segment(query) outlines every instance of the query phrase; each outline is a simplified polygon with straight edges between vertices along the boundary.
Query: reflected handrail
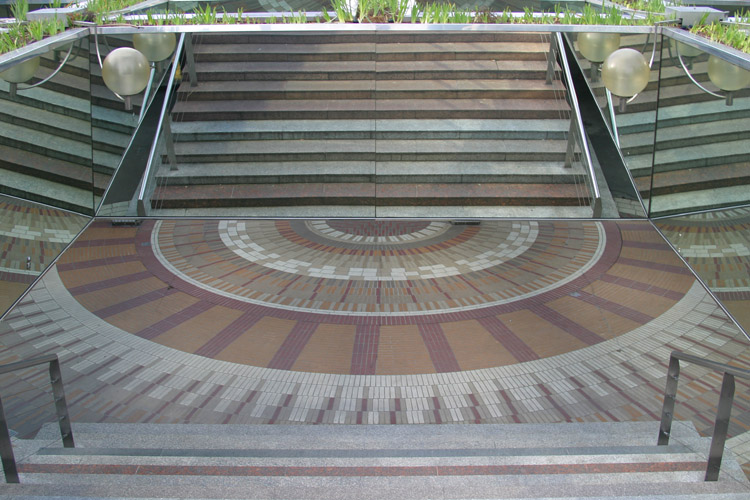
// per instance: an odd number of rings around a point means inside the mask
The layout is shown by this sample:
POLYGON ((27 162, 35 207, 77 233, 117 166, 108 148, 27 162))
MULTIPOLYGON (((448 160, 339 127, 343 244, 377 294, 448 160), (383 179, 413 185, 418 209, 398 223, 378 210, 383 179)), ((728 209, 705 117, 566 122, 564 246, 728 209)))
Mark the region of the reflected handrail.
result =
POLYGON ((589 175, 591 184, 593 217, 597 218, 601 217, 602 207, 602 201, 592 161, 588 142, 584 128, 577 96, 573 82, 561 33, 556 31, 554 39, 559 52, 568 91, 570 95, 570 104, 574 112, 571 118, 574 122, 575 130, 577 132, 584 162, 589 175))
POLYGON ((147 205, 150 201, 147 194, 148 188, 156 173, 156 168, 154 168, 154 160, 156 156, 162 132, 169 134, 171 140, 171 131, 167 122, 169 110, 176 74, 180 59, 186 43, 186 38, 190 36, 190 33, 182 33, 179 40, 173 56, 173 64, 170 73, 166 91, 156 130, 149 154, 147 164, 139 186, 137 201, 137 211, 139 216, 148 216, 148 210, 147 205))

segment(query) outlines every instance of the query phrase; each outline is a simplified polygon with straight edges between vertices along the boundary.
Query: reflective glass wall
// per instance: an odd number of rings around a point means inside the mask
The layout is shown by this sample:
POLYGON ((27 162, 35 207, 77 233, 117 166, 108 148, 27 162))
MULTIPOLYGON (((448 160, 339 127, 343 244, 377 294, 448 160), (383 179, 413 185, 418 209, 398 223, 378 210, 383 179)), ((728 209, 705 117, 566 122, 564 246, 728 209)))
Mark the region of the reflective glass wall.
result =
POLYGON ((747 83, 734 85, 732 78, 742 80, 748 77, 730 75, 749 71, 732 65, 720 57, 710 55, 699 48, 695 41, 678 42, 666 35, 657 37, 655 47, 653 35, 622 36, 594 33, 590 35, 580 33, 575 37, 578 60, 586 75, 587 81, 611 130, 613 140, 619 143, 622 157, 651 217, 657 217, 750 203, 750 193, 747 189, 750 145, 750 90, 747 83), (646 60, 652 61, 647 88, 634 97, 625 99, 609 94, 601 80, 600 61, 615 49, 629 47, 641 52, 646 60))
POLYGON ((666 218, 656 221, 657 226, 746 331, 750 329, 750 207, 745 206, 682 216, 666 218))
POLYGON ((744 78, 750 82, 750 71, 739 68, 716 56, 712 56, 691 43, 672 41, 663 45, 662 56, 663 66, 660 78, 660 91, 656 133, 652 184, 649 189, 651 215, 655 217, 750 203, 750 168, 750 89, 746 83, 739 89, 729 92, 719 87, 733 88, 732 75, 745 74, 744 78))
POLYGON ((69 212, 7 196, 0 195, 0 264, 0 317, 21 296, 26 289, 50 264, 84 227, 90 218, 69 212))
POLYGON ((46 46, 41 52, 0 74, 0 189, 0 193, 11 195, 88 215, 94 213, 94 196, 104 190, 103 182, 94 176, 92 157, 91 97, 89 81, 89 46, 85 37, 46 46))

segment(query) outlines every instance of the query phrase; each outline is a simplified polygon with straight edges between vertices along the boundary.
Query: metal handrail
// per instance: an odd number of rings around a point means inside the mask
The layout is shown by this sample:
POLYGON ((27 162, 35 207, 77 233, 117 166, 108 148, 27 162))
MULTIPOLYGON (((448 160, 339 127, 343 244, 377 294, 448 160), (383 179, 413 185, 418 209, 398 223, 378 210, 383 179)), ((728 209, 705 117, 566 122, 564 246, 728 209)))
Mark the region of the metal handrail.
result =
MULTIPOLYGON (((0 366, 0 375, 43 364, 49 363, 49 373, 58 420, 64 448, 75 448, 67 403, 65 397, 59 360, 56 354, 51 354, 31 359, 0 366)), ((11 483, 20 483, 9 431, 2 404, 2 400, 0 398, 0 451, 6 482, 11 483)))
POLYGON ((588 171, 593 195, 591 204, 594 217, 601 217, 602 203, 601 196, 594 169, 587 138, 572 77, 561 32, 556 32, 555 37, 557 48, 559 52, 565 78, 570 98, 569 99, 573 112, 571 118, 571 135, 577 132, 580 142, 580 146, 583 160, 588 171))
POLYGON ((680 360, 695 364, 724 374, 707 465, 705 481, 718 481, 720 468, 729 424, 735 389, 734 377, 738 377, 750 380, 750 370, 748 370, 717 362, 708 360, 678 351, 672 351, 670 358, 667 380, 657 445, 668 445, 669 441, 677 392, 677 388, 680 370, 680 360))
MULTIPOLYGON (((145 208, 147 189, 152 177, 156 173, 153 167, 155 157, 157 153, 159 140, 163 131, 171 137, 171 130, 168 121, 169 107, 174 86, 176 73, 183 50, 186 44, 186 38, 192 35, 188 33, 182 33, 174 53, 173 64, 170 73, 166 91, 153 141, 150 150, 146 167, 142 176, 138 193, 137 204, 137 208, 139 215, 147 215, 145 208)), ((167 145, 168 150, 173 147, 170 140, 167 145)), ((170 158, 174 157, 174 153, 170 151, 170 158)))

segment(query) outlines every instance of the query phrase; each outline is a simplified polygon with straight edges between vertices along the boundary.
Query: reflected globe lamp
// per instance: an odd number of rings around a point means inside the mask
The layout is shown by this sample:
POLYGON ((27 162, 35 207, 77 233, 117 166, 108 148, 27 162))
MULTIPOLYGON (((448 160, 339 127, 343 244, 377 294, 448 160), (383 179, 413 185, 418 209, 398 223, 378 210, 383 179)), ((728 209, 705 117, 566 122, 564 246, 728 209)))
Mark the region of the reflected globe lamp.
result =
POLYGON ((127 47, 121 47, 110 52, 104 60, 102 66, 102 77, 106 86, 125 100, 125 110, 131 110, 132 106, 130 97, 144 90, 148 83, 150 75, 150 67, 148 59, 142 53, 135 49, 127 47))

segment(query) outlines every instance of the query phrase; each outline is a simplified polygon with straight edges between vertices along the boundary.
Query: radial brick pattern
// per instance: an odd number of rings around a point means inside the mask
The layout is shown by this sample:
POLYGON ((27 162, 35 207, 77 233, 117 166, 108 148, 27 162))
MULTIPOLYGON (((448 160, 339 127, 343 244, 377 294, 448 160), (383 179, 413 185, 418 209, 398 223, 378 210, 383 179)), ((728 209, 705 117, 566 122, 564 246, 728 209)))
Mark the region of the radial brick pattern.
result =
POLYGON ((602 342, 650 322, 675 304, 693 284, 693 278, 648 225, 586 222, 485 222, 481 226, 455 225, 446 222, 272 221, 166 221, 145 224, 139 229, 114 229, 99 222, 80 239, 57 267, 64 284, 79 303, 104 320, 141 337, 200 356, 275 369, 366 375, 450 372, 487 368, 548 357, 602 342), (370 228, 376 235, 357 234, 370 228), (100 252, 117 256, 100 258, 100 252), (629 293, 634 287, 644 294, 629 293))

